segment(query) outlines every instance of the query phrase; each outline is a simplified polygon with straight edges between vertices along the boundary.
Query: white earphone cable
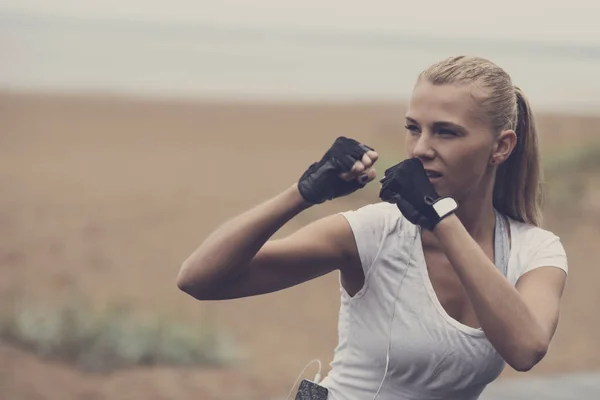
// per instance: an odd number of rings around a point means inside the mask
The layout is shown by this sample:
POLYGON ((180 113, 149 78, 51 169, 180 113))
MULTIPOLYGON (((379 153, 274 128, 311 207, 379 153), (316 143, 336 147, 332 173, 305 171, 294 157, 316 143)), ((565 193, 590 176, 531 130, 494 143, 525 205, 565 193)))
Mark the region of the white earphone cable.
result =
POLYGON ((419 232, 417 228, 417 231, 413 243, 411 252, 408 258, 408 264, 400 280, 400 281, 393 304, 393 309, 388 339, 388 343, 386 353, 386 363, 384 371, 384 374, 373 400, 377 400, 384 383, 387 376, 388 371, 389 367, 390 351, 391 347, 392 333, 393 324, 396 311, 396 303, 400 293, 400 289, 402 285, 405 276, 408 270, 412 264, 412 257, 419 232))

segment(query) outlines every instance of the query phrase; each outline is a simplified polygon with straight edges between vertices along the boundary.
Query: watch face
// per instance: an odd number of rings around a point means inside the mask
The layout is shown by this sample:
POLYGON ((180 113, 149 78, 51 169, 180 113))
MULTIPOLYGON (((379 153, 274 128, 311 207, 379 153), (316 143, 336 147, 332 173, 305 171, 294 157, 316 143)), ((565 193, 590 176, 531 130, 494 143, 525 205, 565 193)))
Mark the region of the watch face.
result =
POLYGON ((445 197, 437 201, 433 206, 434 209, 440 218, 445 216, 454 211, 458 207, 457 202, 453 198, 449 197, 445 197))

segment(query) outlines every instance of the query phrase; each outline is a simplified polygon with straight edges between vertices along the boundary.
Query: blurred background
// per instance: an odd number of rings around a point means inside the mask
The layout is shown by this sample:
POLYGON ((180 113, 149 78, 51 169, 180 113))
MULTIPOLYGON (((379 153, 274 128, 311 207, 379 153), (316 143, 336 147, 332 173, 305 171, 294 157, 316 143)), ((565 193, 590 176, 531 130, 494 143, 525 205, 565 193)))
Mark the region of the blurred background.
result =
MULTIPOLYGON (((539 125, 548 194, 544 226, 560 236, 569 256, 570 274, 559 327, 548 356, 531 371, 521 375, 508 368, 486 392, 484 398, 597 398, 599 381, 600 293, 597 289, 600 229, 600 27, 596 24, 600 5, 590 0, 545 4, 530 0, 508 0, 492 4, 472 0, 413 2, 374 0, 234 1, 175 0, 151 3, 139 0, 72 1, 66 0, 0 0, 0 397, 4 399, 149 399, 258 400, 284 398, 309 360, 320 358, 327 373, 337 339, 338 273, 278 293, 224 302, 198 302, 178 290, 174 282, 182 262, 219 224, 289 187, 342 134, 373 146, 381 155, 379 171, 403 158, 403 111, 417 74, 433 62, 450 55, 467 54, 487 57, 506 69, 529 97, 539 125)), ((304 212, 277 233, 283 236, 319 217, 378 201, 376 183, 364 190, 304 212)), ((302 376, 311 378, 317 370, 313 365, 302 376)))

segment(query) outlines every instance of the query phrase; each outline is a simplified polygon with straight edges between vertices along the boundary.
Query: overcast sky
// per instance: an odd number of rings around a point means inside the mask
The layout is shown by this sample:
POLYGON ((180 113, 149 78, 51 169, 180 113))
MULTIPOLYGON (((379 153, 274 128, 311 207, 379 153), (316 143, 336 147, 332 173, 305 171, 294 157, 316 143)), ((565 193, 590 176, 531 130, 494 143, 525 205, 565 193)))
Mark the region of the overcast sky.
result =
POLYGON ((114 17, 168 21, 216 22, 226 24, 262 26, 283 26, 306 28, 403 32, 435 35, 474 36, 505 38, 530 38, 535 40, 576 42, 600 44, 600 0, 572 0, 559 2, 555 0, 497 0, 493 1, 477 0, 424 0, 420 1, 386 0, 204 0, 0 0, 0 10, 69 16, 102 17, 114 17))

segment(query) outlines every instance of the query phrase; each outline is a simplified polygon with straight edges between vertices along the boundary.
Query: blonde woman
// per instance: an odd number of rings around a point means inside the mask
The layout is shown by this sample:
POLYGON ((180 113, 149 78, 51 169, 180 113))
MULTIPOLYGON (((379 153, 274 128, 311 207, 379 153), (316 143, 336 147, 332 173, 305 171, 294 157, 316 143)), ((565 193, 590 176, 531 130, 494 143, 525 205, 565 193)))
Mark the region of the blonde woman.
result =
POLYGON ((379 155, 372 149, 346 137, 339 137, 321 160, 309 167, 296 184, 254 208, 224 223, 185 260, 178 278, 179 288, 199 300, 222 300, 276 292, 339 269, 342 292, 339 320, 339 340, 329 374, 320 385, 327 389, 329 400, 477 399, 488 383, 496 379, 506 364, 519 371, 528 371, 545 356, 558 323, 560 302, 568 271, 565 252, 558 237, 541 227, 540 161, 537 134, 532 113, 525 96, 504 70, 486 59, 462 56, 445 59, 424 70, 417 79, 406 116, 406 159, 386 171, 381 183, 380 202, 320 219, 277 241, 270 237, 297 214, 320 203, 359 190, 376 177, 374 166, 379 155))

